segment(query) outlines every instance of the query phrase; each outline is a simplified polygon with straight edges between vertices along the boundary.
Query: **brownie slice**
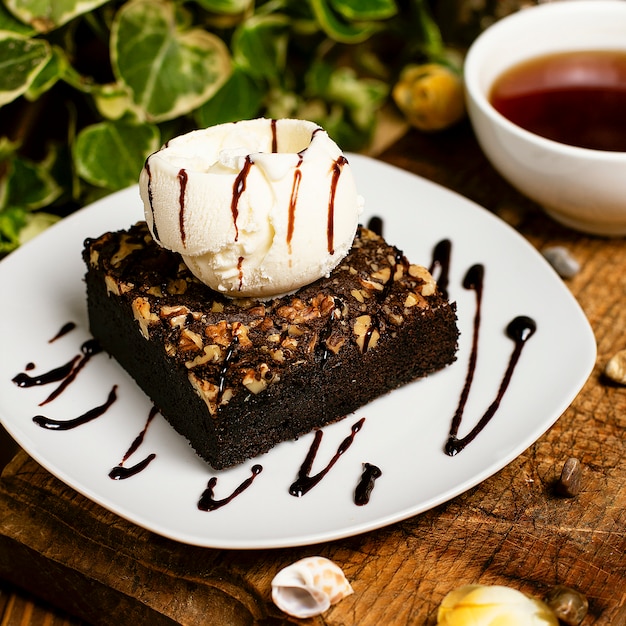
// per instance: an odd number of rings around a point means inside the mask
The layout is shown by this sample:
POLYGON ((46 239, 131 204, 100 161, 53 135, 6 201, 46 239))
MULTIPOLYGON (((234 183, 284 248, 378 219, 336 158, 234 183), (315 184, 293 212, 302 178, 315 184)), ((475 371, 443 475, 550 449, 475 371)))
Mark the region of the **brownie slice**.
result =
POLYGON ((445 367, 455 359, 458 336, 455 307, 441 295, 432 276, 421 266, 410 264, 400 251, 366 228, 359 228, 350 254, 328 275, 290 295, 266 301, 227 298, 195 279, 177 254, 164 249, 154 242, 144 221, 125 231, 111 232, 85 242, 87 299, 91 332, 117 361, 129 372, 175 430, 187 438, 197 453, 216 469, 224 469, 267 451, 281 441, 292 439, 340 419, 382 394, 445 367))

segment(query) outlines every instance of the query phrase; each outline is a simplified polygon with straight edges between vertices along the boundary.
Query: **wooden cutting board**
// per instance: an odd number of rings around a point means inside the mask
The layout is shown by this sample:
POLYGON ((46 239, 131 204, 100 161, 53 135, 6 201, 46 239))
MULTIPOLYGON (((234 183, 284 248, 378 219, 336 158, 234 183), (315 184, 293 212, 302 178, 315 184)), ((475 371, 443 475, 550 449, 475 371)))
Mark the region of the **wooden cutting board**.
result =
MULTIPOLYGON (((435 625, 437 607, 447 591, 466 583, 504 584, 540 597, 556 583, 573 586, 588 596, 590 607, 584 626, 626 624, 626 388, 607 383, 600 372, 613 352, 626 347, 626 245, 623 239, 588 238, 557 226, 503 182, 482 157, 467 124, 452 131, 432 137, 410 132, 383 154, 383 159, 458 191, 507 219, 539 249, 547 245, 565 245, 582 264, 581 272, 566 282, 590 319, 598 344, 598 359, 595 370, 574 403, 539 441, 496 475, 448 503, 406 521, 364 535, 320 545, 280 550, 238 551, 204 549, 183 545, 143 530, 92 503, 57 480, 21 451, 5 469, 0 484, 0 576, 94 625, 158 624, 272 625, 293 623, 335 626, 435 625), (285 616, 270 601, 270 581, 279 569, 297 559, 317 553, 336 561, 351 582, 355 592, 320 617, 299 621, 285 616), (582 464, 581 492, 570 499, 554 493, 564 462, 572 456, 582 464)), ((560 355, 554 354, 553 376, 559 376, 560 355)))

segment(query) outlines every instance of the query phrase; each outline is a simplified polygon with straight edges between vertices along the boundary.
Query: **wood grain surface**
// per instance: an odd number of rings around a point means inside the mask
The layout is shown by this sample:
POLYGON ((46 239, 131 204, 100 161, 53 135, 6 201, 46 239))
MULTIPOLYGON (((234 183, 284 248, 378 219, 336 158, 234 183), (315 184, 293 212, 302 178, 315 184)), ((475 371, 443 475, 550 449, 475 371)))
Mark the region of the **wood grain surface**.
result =
MULTIPOLYGON (((612 353, 626 347, 626 247, 623 239, 587 237, 556 225, 529 201, 521 197, 494 172, 480 152, 467 123, 434 137, 410 131, 382 154, 381 159, 442 184, 478 202, 513 225, 537 248, 564 244, 581 263, 581 271, 566 283, 590 319, 598 345, 597 365, 580 394, 551 429, 518 458, 494 476, 446 504, 393 526, 348 539, 290 550, 232 551, 194 548, 170 541, 137 527, 93 504, 48 474, 22 451, 5 468, 0 487, 0 576, 8 582, 0 586, 0 626, 43 624, 147 624, 274 625, 291 623, 334 626, 435 625, 438 604, 449 590, 466 583, 504 584, 540 597, 556 583, 575 587, 589 598, 589 612, 582 625, 626 626, 626 388, 608 383, 601 373, 612 353), (316 619, 297 620, 286 617, 270 601, 270 580, 281 567, 312 553, 326 556, 341 566, 356 592, 316 619), (582 464, 581 492, 574 498, 563 498, 554 492, 564 462, 572 456, 582 464), (33 597, 61 608, 53 610, 33 597)), ((556 379, 563 364, 560 354, 553 354, 552 374, 556 379)))

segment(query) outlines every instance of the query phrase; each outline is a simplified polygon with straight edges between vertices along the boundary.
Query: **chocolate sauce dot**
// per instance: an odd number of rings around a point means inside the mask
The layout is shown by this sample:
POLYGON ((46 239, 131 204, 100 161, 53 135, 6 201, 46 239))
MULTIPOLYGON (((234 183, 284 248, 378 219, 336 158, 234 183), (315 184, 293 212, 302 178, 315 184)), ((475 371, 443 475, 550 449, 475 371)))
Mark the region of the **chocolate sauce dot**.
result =
POLYGON ((518 316, 511 321, 507 327, 506 332, 508 337, 517 342, 525 342, 536 332, 536 323, 532 318, 525 316, 518 316))
POLYGON ((376 480, 383 474, 380 468, 369 463, 364 463, 362 476, 355 490, 354 499, 355 504, 362 507, 368 503, 376 480))

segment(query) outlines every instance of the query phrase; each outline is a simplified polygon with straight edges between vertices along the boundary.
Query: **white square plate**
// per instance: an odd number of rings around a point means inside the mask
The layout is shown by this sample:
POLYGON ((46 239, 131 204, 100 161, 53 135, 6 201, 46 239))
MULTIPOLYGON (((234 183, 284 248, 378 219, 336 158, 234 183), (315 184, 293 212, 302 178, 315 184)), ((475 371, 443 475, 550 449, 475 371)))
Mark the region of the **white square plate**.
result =
POLYGON ((0 310, 0 421, 23 448, 46 469, 85 496, 142 527, 184 543, 208 547, 241 549, 282 547, 317 543, 362 533, 413 516, 450 499, 489 477, 520 454, 554 423, 579 392, 594 366, 596 349, 593 333, 580 307, 556 273, 524 238, 490 213, 462 197, 414 175, 366 157, 349 155, 359 189, 366 201, 364 224, 374 215, 383 218, 385 239, 403 250, 411 262, 430 265, 435 244, 448 238, 452 246, 449 294, 457 303, 461 335, 457 362, 445 370, 397 390, 325 429, 312 472, 322 470, 359 419, 366 418, 353 443, 316 487, 300 498, 288 494, 313 440, 313 434, 279 445, 263 456, 226 471, 214 472, 157 413, 139 446, 124 465, 131 466, 152 454, 157 455, 144 470, 122 481, 108 477, 146 425, 152 403, 115 361, 104 354, 94 356, 55 400, 39 406, 57 384, 21 388, 11 380, 22 371, 35 377, 71 360, 89 338, 81 253, 84 239, 126 227, 144 217, 137 187, 118 192, 69 216, 0 262, 0 291, 4 305, 0 310), (463 287, 465 272, 476 263, 485 267, 477 364, 459 435, 467 433, 495 398, 515 344, 504 332, 509 321, 521 314, 536 320, 537 330, 525 344, 510 383, 497 412, 475 440, 454 457, 444 453, 451 422, 467 377, 477 294, 463 287), (72 419, 104 403, 115 384, 118 398, 100 417, 74 429, 62 431, 43 429, 32 420, 38 413, 57 420, 72 419), (201 511, 197 504, 211 477, 216 477, 215 498, 226 498, 249 476, 254 463, 264 468, 246 490, 216 511, 201 511), (367 505, 356 506, 353 494, 366 462, 382 469, 367 505), (76 327, 53 342, 48 342, 69 321, 76 327), (555 358, 560 363, 558 376, 553 375, 555 358))

